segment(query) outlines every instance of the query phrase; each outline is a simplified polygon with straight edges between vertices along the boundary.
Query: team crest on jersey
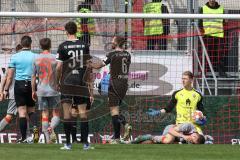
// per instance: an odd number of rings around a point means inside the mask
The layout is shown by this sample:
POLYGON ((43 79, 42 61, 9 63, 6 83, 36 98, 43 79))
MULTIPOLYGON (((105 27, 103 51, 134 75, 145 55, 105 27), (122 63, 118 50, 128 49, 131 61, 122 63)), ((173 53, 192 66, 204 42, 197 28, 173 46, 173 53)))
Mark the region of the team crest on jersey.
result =
POLYGON ((194 97, 192 98, 196 98, 196 94, 191 95, 194 97))

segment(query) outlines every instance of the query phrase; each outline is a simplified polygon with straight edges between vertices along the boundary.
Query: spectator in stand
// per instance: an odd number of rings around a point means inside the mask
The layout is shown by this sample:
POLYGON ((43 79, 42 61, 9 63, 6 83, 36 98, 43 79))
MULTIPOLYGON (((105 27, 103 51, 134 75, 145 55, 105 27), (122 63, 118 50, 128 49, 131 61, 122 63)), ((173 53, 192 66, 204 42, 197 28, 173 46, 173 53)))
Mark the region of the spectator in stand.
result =
MULTIPOLYGON (((203 33, 204 37, 203 37, 206 49, 214 68, 214 71, 219 73, 219 77, 227 77, 225 65, 225 55, 226 55, 225 51, 226 43, 224 38, 225 34, 224 31, 225 21, 222 19, 204 19, 199 21, 199 26, 203 33)), ((221 5, 215 0, 209 0, 204 6, 200 8, 200 13, 205 14, 224 14, 224 7, 221 5)))
MULTIPOLYGON (((167 40, 166 38, 162 38, 161 36, 165 36, 169 34, 170 30, 170 23, 169 19, 155 19, 153 20, 149 19, 145 19, 144 22, 144 36, 147 36, 147 50, 153 50, 158 49, 163 50, 167 50, 167 40)), ((152 2, 144 4, 143 11, 145 13, 157 13, 155 14, 169 13, 168 9, 167 8, 163 3, 162 5, 162 0, 152 0, 152 2)))

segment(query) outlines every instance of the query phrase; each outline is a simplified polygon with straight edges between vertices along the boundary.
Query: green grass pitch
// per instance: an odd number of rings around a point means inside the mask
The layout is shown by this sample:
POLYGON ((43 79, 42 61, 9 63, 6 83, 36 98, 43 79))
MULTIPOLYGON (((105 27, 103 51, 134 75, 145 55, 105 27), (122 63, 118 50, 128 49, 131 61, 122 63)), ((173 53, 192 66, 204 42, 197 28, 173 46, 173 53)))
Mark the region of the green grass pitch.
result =
POLYGON ((72 151, 62 151, 58 148, 62 147, 59 145, 29 144, 0 144, 0 160, 240 160, 240 145, 181 145, 117 145, 91 145, 96 148, 93 150, 84 151, 81 144, 74 144, 72 151))

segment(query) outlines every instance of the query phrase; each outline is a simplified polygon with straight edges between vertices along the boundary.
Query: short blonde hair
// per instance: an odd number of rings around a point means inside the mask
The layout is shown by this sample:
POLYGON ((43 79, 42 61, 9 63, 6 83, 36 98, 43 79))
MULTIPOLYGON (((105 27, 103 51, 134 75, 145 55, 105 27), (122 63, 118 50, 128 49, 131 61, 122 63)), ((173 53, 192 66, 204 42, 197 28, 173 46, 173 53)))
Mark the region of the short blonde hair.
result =
POLYGON ((194 77, 193 73, 190 71, 185 71, 185 73, 184 71, 182 75, 186 75, 187 76, 191 79, 195 78, 194 77))

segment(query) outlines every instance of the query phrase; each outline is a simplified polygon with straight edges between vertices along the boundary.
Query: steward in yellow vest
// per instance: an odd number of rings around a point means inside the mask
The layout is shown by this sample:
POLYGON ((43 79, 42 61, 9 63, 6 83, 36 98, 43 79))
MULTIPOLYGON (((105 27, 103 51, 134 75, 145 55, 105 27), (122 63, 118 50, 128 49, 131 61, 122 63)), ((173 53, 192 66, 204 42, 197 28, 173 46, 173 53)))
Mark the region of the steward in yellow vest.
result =
MULTIPOLYGON (((147 36, 155 35, 159 35, 163 34, 163 27, 162 20, 160 19, 156 19, 152 20, 150 19, 146 19, 144 22, 144 35, 147 36)), ((148 3, 144 5, 143 12, 145 13, 149 13, 162 14, 162 3, 160 2, 150 2, 152 3, 148 3)))
MULTIPOLYGON (((168 35, 170 31, 170 21, 166 19, 145 19, 144 22, 144 36, 148 36, 149 37, 147 40, 147 49, 149 50, 153 50, 156 48, 155 46, 157 45, 157 49, 166 50, 167 48, 167 43, 166 38, 154 38, 154 36, 168 35)), ((151 13, 160 14, 164 13, 168 13, 168 10, 166 6, 162 4, 162 0, 152 0, 152 2, 148 3, 145 4, 143 8, 143 13, 147 13, 145 14, 151 13)))
MULTIPOLYGON (((203 28, 204 32, 204 35, 208 35, 209 36, 223 38, 224 36, 223 19, 204 19, 202 23, 203 28)), ((205 14, 224 14, 224 10, 223 6, 219 5, 216 1, 214 6, 210 6, 208 1, 208 3, 203 6, 202 9, 202 13, 205 14)))
MULTIPOLYGON (((202 31, 204 36, 203 37, 203 38, 207 52, 209 56, 215 72, 218 72, 217 76, 225 78, 229 76, 226 74, 225 61, 227 61, 228 44, 225 38, 224 28, 225 22, 223 19, 204 19, 199 21, 199 27, 202 31)), ((205 14, 224 14, 224 7, 221 5, 215 0, 210 0, 201 8, 200 9, 200 13, 205 14)))
MULTIPOLYGON (((76 23, 78 28, 77 35, 76 33, 77 37, 77 38, 90 45, 91 39, 90 41, 90 36, 95 34, 95 26, 94 19, 92 18, 77 18, 76 23)), ((91 11, 91 5, 87 4, 83 2, 83 3, 78 6, 78 11, 81 13, 90 13, 91 11)))

